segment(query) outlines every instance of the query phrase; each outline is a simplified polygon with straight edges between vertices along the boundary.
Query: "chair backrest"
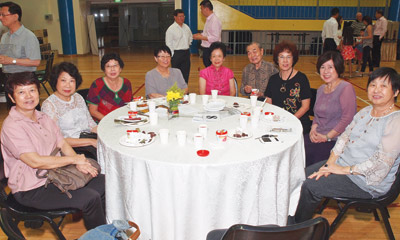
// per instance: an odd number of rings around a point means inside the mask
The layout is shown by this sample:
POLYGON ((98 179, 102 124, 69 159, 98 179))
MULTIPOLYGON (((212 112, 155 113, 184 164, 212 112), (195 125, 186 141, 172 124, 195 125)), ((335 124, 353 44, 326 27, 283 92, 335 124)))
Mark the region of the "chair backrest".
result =
POLYGON ((382 204, 386 206, 390 204, 396 200, 400 192, 400 163, 399 166, 395 176, 395 180, 392 185, 388 192, 384 195, 376 199, 382 204))
POLYGON ((81 89, 77 90, 77 93, 81 95, 86 102, 88 94, 89 93, 89 89, 87 88, 83 89, 81 89))
POLYGON ((314 116, 314 108, 316 100, 317 90, 318 89, 312 88, 311 87, 311 92, 310 105, 309 112, 308 110, 309 116, 314 116))
POLYGON ((297 224, 283 227, 257 226, 252 226, 243 224, 239 224, 231 226, 226 232, 222 238, 222 240, 262 240, 266 239, 271 240, 279 240, 283 239, 288 240, 325 240, 329 239, 329 224, 327 220, 323 217, 319 217, 297 224))
POLYGON ((234 78, 235 92, 236 90, 235 96, 238 97, 239 96, 238 89, 238 84, 236 78, 234 78))
POLYGON ((51 54, 45 55, 46 57, 46 66, 44 75, 42 81, 48 81, 52 70, 54 59, 54 52, 49 53, 51 54))

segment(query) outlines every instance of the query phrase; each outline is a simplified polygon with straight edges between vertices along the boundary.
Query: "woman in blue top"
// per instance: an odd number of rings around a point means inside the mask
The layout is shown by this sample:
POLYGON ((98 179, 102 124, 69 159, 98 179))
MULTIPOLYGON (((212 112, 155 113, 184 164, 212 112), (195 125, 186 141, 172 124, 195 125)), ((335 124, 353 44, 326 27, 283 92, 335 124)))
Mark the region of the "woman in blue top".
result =
POLYGON ((311 219, 321 199, 325 197, 342 197, 366 199, 376 198, 387 193, 395 179, 400 160, 400 144, 398 144, 400 136, 400 109, 394 105, 399 93, 400 83, 400 77, 393 68, 380 68, 373 72, 368 81, 367 89, 368 97, 372 104, 359 111, 344 132, 338 139, 328 160, 317 163, 306 168, 306 173, 308 177, 303 184, 299 202, 295 216, 296 223, 311 219))

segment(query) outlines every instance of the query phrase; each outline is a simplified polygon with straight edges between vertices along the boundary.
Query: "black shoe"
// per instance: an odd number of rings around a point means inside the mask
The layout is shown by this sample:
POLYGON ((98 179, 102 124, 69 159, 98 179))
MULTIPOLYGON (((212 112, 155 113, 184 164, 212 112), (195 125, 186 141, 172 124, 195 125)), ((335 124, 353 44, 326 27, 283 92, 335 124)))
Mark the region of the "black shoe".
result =
POLYGON ((24 225, 26 228, 39 229, 43 224, 43 220, 26 220, 25 222, 24 220, 24 225))

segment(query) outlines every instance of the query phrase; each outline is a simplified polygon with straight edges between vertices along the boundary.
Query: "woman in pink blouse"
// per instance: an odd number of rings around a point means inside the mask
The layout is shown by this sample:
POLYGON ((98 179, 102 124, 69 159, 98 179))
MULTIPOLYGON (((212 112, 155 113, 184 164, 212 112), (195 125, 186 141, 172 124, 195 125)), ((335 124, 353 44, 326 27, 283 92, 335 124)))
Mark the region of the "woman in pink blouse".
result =
POLYGON ((224 61, 226 56, 226 47, 223 43, 219 42, 213 42, 210 47, 211 55, 210 59, 212 63, 212 65, 200 71, 199 87, 201 95, 210 95, 212 90, 218 90, 218 95, 235 96, 236 92, 234 81, 234 76, 232 70, 223 66, 224 61))

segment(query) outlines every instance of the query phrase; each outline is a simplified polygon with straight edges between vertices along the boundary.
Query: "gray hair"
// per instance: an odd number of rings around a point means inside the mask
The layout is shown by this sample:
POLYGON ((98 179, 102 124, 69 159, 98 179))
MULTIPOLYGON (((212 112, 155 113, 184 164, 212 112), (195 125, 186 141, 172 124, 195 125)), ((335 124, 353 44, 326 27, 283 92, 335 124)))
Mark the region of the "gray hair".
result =
POLYGON ((254 41, 252 42, 246 46, 246 50, 247 48, 248 47, 254 44, 258 46, 257 47, 260 49, 263 49, 262 45, 258 42, 254 41))

